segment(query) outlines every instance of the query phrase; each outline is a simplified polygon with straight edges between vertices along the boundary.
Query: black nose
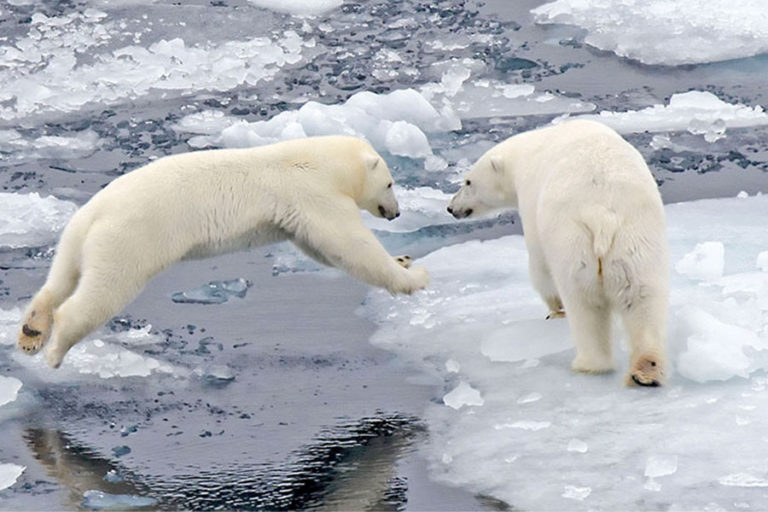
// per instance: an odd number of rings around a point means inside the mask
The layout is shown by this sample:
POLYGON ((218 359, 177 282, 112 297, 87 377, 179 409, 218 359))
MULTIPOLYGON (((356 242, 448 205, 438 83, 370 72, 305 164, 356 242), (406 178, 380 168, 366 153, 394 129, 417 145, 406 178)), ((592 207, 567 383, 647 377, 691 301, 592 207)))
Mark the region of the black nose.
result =
POLYGON ((395 218, 399 217, 400 216, 400 212, 398 211, 395 216, 395 218))
POLYGON ((447 209, 448 213, 453 214, 453 210, 451 206, 448 206, 447 209))
POLYGON ((468 217, 473 213, 473 209, 469 208, 471 209, 466 210, 465 215, 465 217, 468 217))

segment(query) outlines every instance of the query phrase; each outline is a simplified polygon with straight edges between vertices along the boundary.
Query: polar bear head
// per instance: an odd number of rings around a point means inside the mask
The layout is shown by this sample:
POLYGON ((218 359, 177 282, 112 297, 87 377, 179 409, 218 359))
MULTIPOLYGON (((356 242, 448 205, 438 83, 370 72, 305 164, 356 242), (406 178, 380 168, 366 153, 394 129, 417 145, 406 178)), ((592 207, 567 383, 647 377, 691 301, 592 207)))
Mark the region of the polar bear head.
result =
POLYGON ((489 152, 482 156, 467 175, 463 184, 457 193, 453 196, 447 209, 453 216, 459 219, 474 216, 480 216, 494 210, 515 205, 510 203, 509 197, 515 197, 507 192, 511 181, 505 171, 505 161, 501 156, 489 152))
POLYGON ((392 220, 400 215, 398 203, 395 197, 393 189, 393 180, 389 170, 383 159, 376 152, 364 155, 363 160, 365 171, 365 178, 362 195, 357 199, 357 203, 360 208, 368 211, 375 216, 392 220))

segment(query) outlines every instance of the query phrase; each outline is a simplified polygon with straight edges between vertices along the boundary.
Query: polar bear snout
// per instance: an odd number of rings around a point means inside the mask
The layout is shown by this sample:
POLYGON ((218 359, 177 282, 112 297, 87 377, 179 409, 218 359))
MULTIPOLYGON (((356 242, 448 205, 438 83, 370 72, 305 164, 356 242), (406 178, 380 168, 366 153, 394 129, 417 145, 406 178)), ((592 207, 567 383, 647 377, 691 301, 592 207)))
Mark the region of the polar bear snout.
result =
POLYGON ((389 210, 382 205, 378 205, 378 210, 381 216, 381 217, 385 218, 390 221, 400 216, 399 208, 392 211, 389 210))
POLYGON ((455 209, 451 206, 447 206, 447 211, 457 219, 467 218, 467 217, 471 216, 474 211, 473 208, 461 209, 455 209))

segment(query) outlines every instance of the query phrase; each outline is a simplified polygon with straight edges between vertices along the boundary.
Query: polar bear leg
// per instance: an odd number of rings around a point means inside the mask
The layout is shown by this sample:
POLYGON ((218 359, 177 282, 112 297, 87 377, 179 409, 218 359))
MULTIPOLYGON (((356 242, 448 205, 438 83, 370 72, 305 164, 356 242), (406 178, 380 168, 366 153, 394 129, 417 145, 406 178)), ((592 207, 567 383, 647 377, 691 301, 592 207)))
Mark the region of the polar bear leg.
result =
POLYGON ((58 246, 46 281, 40 291, 35 295, 27 308, 22 320, 18 338, 18 345, 26 353, 31 355, 37 353, 50 338, 54 310, 72 293, 76 286, 79 278, 79 268, 80 248, 82 241, 77 234, 77 226, 68 226, 65 230, 58 246))
POLYGON ((143 240, 127 236, 120 230, 108 225, 95 226, 90 229, 82 247, 80 277, 76 290, 55 310, 51 339, 46 354, 46 360, 50 366, 57 368, 70 348, 88 334, 107 321, 135 298, 143 288, 147 280, 162 268, 161 262, 168 256, 160 256, 160 250, 151 243, 151 236, 143 240))
POLYGON ((624 310, 621 315, 628 335, 631 348, 630 363, 629 371, 625 380, 627 385, 656 386, 664 384, 666 368, 665 336, 667 307, 662 295, 651 294, 638 303, 633 303, 631 307, 624 310))
POLYGON ((542 298, 549 310, 546 319, 560 318, 564 317, 565 313, 563 309, 563 304, 551 275, 543 259, 543 256, 540 256, 536 250, 529 251, 529 273, 532 284, 542 298))
POLYGON ((428 273, 422 267, 407 268, 388 253, 371 231, 362 222, 356 205, 350 201, 347 205, 335 204, 333 209, 327 208, 315 214, 311 211, 302 212, 301 222, 296 223, 302 228, 294 234, 297 245, 308 248, 309 255, 316 251, 322 261, 326 261, 332 266, 343 270, 358 279, 372 285, 384 288, 393 293, 409 294, 427 286, 429 279, 428 273))
POLYGON ((568 313, 567 317, 576 348, 577 355, 572 363, 572 370, 587 373, 603 373, 613 371, 614 367, 612 356, 611 333, 611 308, 607 305, 596 305, 590 302, 588 298, 578 296, 565 298, 565 308, 568 313))

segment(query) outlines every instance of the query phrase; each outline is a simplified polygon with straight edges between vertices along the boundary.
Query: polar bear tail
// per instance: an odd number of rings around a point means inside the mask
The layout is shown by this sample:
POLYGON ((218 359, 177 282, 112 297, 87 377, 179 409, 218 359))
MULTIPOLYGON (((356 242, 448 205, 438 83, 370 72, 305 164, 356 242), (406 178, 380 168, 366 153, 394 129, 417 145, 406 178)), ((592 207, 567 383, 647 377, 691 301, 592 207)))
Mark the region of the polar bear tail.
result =
POLYGON ((581 212, 581 219, 583 224, 591 236, 592 240, 594 254, 600 262, 609 252, 613 246, 615 237, 620 225, 620 220, 617 214, 613 211, 601 205, 593 205, 581 212))

